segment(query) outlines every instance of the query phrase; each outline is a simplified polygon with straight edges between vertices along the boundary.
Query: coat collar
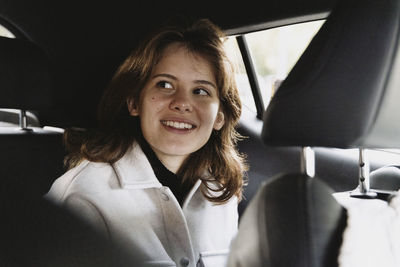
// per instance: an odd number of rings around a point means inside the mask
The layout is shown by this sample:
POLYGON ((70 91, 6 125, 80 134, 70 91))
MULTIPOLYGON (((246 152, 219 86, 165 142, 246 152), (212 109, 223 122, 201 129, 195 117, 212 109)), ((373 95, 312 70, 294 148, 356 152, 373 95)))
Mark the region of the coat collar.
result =
MULTIPOLYGON (((135 142, 129 150, 125 154, 122 158, 113 164, 112 166, 116 173, 120 184, 121 188, 126 189, 138 189, 155 188, 159 188, 163 187, 163 186, 156 177, 151 165, 146 156, 137 142, 135 142)), ((201 180, 198 180, 194 185, 187 195, 183 205, 183 208, 187 206, 190 201, 195 193, 199 188, 201 184, 201 180)))
POLYGON ((146 156, 142 150, 137 142, 136 141, 121 159, 116 162, 112 165, 118 177, 120 184, 122 188, 130 189, 134 189, 153 188, 162 187, 162 184, 158 180, 155 175, 151 166, 146 156))
MULTIPOLYGON (((146 156, 137 142, 136 141, 121 159, 111 165, 116 172, 121 188, 126 189, 135 189, 156 188, 160 188, 163 186, 156 177, 151 165, 146 156)), ((201 184, 201 180, 198 180, 190 191, 186 199, 190 199, 197 190, 201 184)))

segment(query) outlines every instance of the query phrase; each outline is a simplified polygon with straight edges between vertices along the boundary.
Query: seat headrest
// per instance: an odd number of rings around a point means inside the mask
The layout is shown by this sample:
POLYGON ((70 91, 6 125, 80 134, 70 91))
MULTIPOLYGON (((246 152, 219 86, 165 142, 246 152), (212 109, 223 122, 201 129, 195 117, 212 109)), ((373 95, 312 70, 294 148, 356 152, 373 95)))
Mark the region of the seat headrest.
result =
POLYGON ((400 107, 398 103, 400 99, 400 41, 400 0, 342 0, 333 10, 325 23, 316 35, 275 95, 264 115, 264 123, 262 135, 264 142, 269 145, 300 146, 317 146, 347 148, 354 147, 400 147, 400 107))
POLYGON ((24 40, 0 37, 0 108, 12 108, 28 110, 39 110, 51 107, 53 103, 50 72, 49 71, 49 63, 45 54, 39 47, 28 41, 24 40))

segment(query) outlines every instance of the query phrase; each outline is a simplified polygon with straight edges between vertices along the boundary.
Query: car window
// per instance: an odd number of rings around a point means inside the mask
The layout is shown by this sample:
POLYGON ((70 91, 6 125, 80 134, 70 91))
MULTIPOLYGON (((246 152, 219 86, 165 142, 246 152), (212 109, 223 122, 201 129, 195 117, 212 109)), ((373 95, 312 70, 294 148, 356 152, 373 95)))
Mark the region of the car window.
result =
POLYGON ((257 74, 265 107, 266 107, 281 81, 285 79, 287 75, 299 58, 313 37, 318 32, 324 21, 309 22, 280 27, 258 32, 247 34, 246 39, 251 52, 257 74))
MULTIPOLYGON (((268 106, 270 100, 282 80, 284 80, 307 46, 313 37, 318 31, 324 22, 324 20, 319 20, 274 28, 243 35, 249 49, 251 59, 257 76, 264 108, 268 106)), ((237 82, 242 98, 244 106, 249 107, 252 111, 256 112, 253 94, 251 90, 235 36, 231 36, 226 47, 228 55, 235 64, 239 65, 237 77, 237 82)))
POLYGON ((251 111, 256 112, 256 108, 249 82, 246 71, 240 51, 235 37, 230 35, 225 42, 225 47, 227 54, 231 61, 234 66, 236 74, 236 81, 239 91, 243 106, 251 111))

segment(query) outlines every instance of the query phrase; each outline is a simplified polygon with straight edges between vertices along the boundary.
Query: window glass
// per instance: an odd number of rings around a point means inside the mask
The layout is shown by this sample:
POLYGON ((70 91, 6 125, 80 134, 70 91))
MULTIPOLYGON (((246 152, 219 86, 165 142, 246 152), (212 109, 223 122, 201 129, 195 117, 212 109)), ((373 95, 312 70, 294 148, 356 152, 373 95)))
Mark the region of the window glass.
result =
POLYGON ((259 78, 259 83, 265 107, 267 107, 271 98, 282 80, 284 80, 307 46, 313 37, 320 28, 324 21, 309 22, 291 25, 248 34, 245 36, 257 74, 259 78))
POLYGON ((236 81, 243 107, 246 107, 252 111, 256 113, 256 109, 252 93, 246 71, 240 51, 235 37, 231 36, 225 40, 224 45, 225 43, 225 48, 227 55, 234 66, 235 72, 236 81))

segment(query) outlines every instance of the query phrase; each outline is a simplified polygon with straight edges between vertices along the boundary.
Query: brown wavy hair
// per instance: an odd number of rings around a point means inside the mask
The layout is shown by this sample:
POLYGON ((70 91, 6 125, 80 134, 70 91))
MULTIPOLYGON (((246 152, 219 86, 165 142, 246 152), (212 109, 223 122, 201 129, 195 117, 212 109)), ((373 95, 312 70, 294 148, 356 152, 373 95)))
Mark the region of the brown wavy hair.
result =
POLYGON ((236 143, 241 137, 235 129, 238 123, 241 113, 241 103, 234 76, 234 70, 226 55, 223 45, 224 34, 217 26, 207 19, 201 19, 190 23, 181 21, 161 28, 149 36, 134 50, 117 70, 108 87, 104 92, 98 108, 98 115, 99 129, 95 131, 79 131, 68 129, 65 134, 64 138, 67 148, 70 152, 66 159, 66 165, 71 168, 77 165, 84 159, 91 161, 114 163, 123 156, 136 139, 140 144, 141 132, 139 118, 130 116, 127 107, 127 99, 138 99, 142 89, 150 77, 153 69, 160 59, 165 48, 172 43, 180 43, 191 52, 204 56, 213 65, 218 89, 221 109, 225 117, 225 123, 219 131, 213 131, 207 143, 197 151, 192 153, 184 162, 178 172, 183 181, 193 183, 198 179, 202 180, 201 190, 204 196, 211 201, 217 203, 223 203, 229 200, 233 195, 241 199, 244 182, 243 178, 247 169, 243 155, 236 150, 236 143))

